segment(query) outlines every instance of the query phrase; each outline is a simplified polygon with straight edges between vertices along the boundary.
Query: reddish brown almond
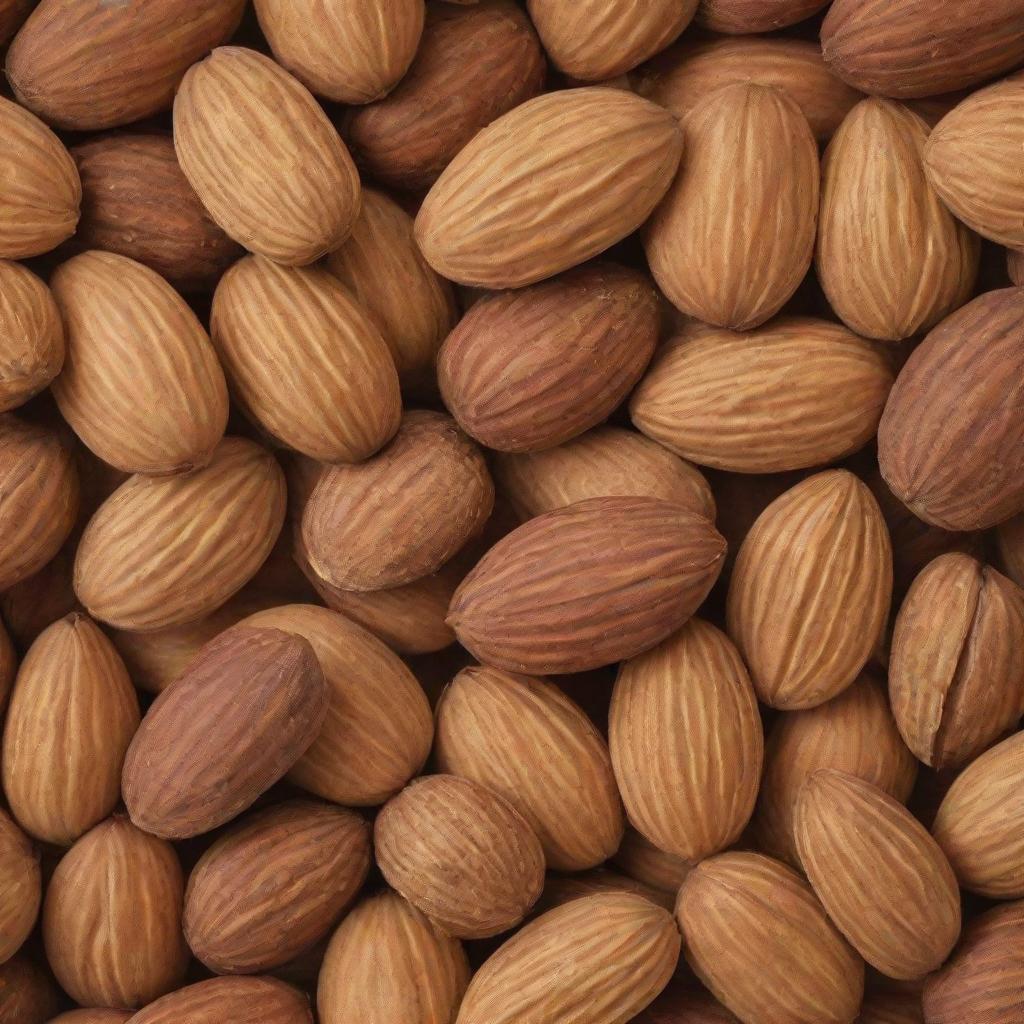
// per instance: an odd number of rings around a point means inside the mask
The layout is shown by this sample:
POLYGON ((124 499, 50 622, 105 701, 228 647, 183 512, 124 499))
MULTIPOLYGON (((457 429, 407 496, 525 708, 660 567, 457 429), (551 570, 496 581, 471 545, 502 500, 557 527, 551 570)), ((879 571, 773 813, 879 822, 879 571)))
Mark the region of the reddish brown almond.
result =
POLYGON ((657 498, 591 498, 535 518, 497 543, 466 578, 453 597, 448 619, 461 643, 482 662, 513 671, 541 674, 582 671, 628 658, 647 650, 679 628, 703 602, 721 568, 726 544, 706 518, 657 498))
POLYGON ((763 736, 754 690, 738 652, 726 636, 709 623, 694 617, 677 633, 644 654, 625 662, 620 668, 609 711, 610 750, 616 778, 631 823, 659 848, 694 863, 736 842, 753 811, 763 760, 763 736))
MULTIPOLYGON (((47 626, 72 611, 80 607, 72 587, 72 574, 75 543, 72 537, 43 568, 0 593, 0 611, 12 639, 19 649, 25 650, 47 626)), ((9 680, 13 686, 14 668, 12 664, 9 680)))
POLYGON ((1018 384, 1024 371, 1024 289, 1009 288, 984 294, 948 317, 916 348, 896 380, 880 424, 878 455, 881 472, 894 494, 922 520, 949 530, 987 529, 1024 509, 1024 414, 1016 397, 1018 384))
POLYGON ((622 838, 623 814, 606 741, 580 708, 551 683, 484 667, 470 667, 459 672, 443 693, 436 707, 437 732, 434 753, 440 771, 468 778, 504 796, 528 821, 540 840, 549 869, 574 872, 600 864, 615 852, 622 838))
MULTIPOLYGON (((0 962, 6 962, 17 952, 34 928, 42 897, 42 886, 39 855, 30 839, 4 811, 0 811, 0 962)), ((3 1005, 3 997, 0 993, 0 1009, 3 1005)), ((0 1020, 7 1020, 0 1011, 0 1020)))
POLYGON ((513 288, 537 282, 599 254, 643 224, 667 189, 679 164, 683 139, 674 118, 665 110, 620 89, 585 88, 551 93, 526 102, 477 133, 452 161, 426 197, 416 219, 415 236, 427 260, 442 275, 460 283, 489 288, 513 288))
POLYGON ((215 978, 184 987, 150 1004, 132 1018, 132 1024, 179 1024, 186 1020, 191 1024, 221 1024, 229 1020, 234 1024, 312 1024, 313 1020, 308 998, 293 987, 274 978, 246 977, 242 978, 215 978))
POLYGON ((585 1019, 591 1024, 612 1024, 633 1019, 665 986, 677 965, 680 937, 667 911, 634 893, 612 892, 580 898, 540 916, 503 944, 474 975, 459 1013, 458 1024, 510 1024, 527 1019, 540 1024, 552 1024, 585 1019))
POLYGON ((1024 252, 1019 251, 1012 249, 1007 249, 1007 270, 1012 283, 1019 286, 1024 284, 1024 252))
POLYGON ((856 1024, 924 1024, 921 995, 917 992, 877 991, 866 995, 856 1024))
POLYGON ((646 228, 645 247, 652 274, 667 298, 683 313, 722 327, 744 330, 763 324, 785 304, 807 273, 813 252, 819 181, 817 146, 806 119, 793 100, 777 89, 737 82, 711 93, 684 121, 686 156, 678 176, 646 228))
POLYGON ((285 510, 285 480, 274 458, 258 445, 240 438, 226 438, 218 446, 208 467, 186 476, 163 478, 133 476, 107 499, 90 521, 82 537, 75 560, 75 592, 93 616, 121 629, 152 630, 194 621, 216 609, 251 578, 268 555, 282 526, 285 510), (186 521, 192 526, 187 532, 181 528, 186 521))
POLYGON ((450 5, 428 5, 426 22, 417 55, 405 77, 386 98, 347 114, 345 133, 361 166, 375 179, 399 188, 415 190, 428 189, 454 157, 484 126, 542 91, 546 70, 542 50, 529 19, 517 6, 504 0, 486 0, 463 9, 450 5))
POLYGON ((124 472, 162 475, 189 471, 207 465, 227 423, 228 397, 224 377, 207 334, 187 304, 155 271, 126 257, 94 250, 72 258, 57 269, 50 281, 64 323, 67 350, 63 369, 52 388, 63 416, 95 455, 124 472))
POLYGON ((1024 586, 1024 515, 1018 515, 998 525, 995 531, 995 536, 1000 564, 1005 573, 1019 586, 1024 586))
POLYGON ((632 1020, 631 1024, 738 1024, 737 1018, 708 993, 687 983, 686 979, 677 974, 659 996, 641 1013, 632 1020))
POLYGON ((812 16, 828 4, 829 0, 701 0, 697 15, 698 23, 714 32, 741 34, 771 31, 794 24, 812 16))
POLYGON ((17 653, 9 631, 0 617, 0 715, 5 711, 13 687, 18 666, 17 653))
POLYGON ((689 865, 683 859, 659 849, 634 828, 627 826, 622 842, 612 862, 629 877, 660 892, 670 894, 674 898, 690 869, 689 865))
POLYGON ((507 930, 519 923, 540 896, 544 880, 544 854, 536 835, 528 823, 502 796, 472 781, 450 775, 434 775, 417 779, 384 806, 374 824, 375 859, 386 881, 448 934, 463 938, 484 938, 507 930))
POLYGON ((659 349, 656 359, 629 400, 632 420, 641 431, 679 455, 702 465, 744 473, 769 473, 828 464, 861 448, 873 437, 894 378, 891 363, 883 350, 831 322, 799 317, 781 317, 754 331, 740 333, 693 322, 659 349))
POLYGON ((64 361, 65 346, 63 328, 58 309, 48 288, 41 280, 20 264, 0 259, 0 412, 6 412, 19 406, 45 388, 59 372, 64 361))
POLYGON ((25 955, 21 954, 13 957, 0 966, 0 1019, 6 1024, 47 1024, 62 1004, 62 996, 48 973, 25 955))
POLYGON ((837 695, 852 682, 872 654, 887 620, 892 588, 891 544, 880 510, 867 487, 846 470, 831 470, 812 476, 784 493, 762 513, 745 539, 737 557, 728 594, 728 631, 746 660, 759 698, 770 706, 791 710, 813 707, 837 695))
POLYGON ((243 47, 218 47, 208 58, 192 66, 181 83, 174 102, 174 143, 180 166, 211 217, 228 235, 252 251, 287 265, 305 265, 336 248, 348 237, 359 211, 359 178, 347 150, 327 116, 306 88, 268 57, 243 47))
POLYGON ((534 451, 558 445, 603 421, 622 401, 643 373, 657 343, 659 326, 658 296, 644 274, 609 264, 596 264, 574 269, 556 279, 528 288, 486 297, 473 305, 442 345, 438 360, 438 381, 445 404, 465 430, 489 448, 513 452, 534 451))
POLYGON ((0 44, 5 44, 13 36, 32 9, 33 0, 0 0, 0 44))
POLYGON ((132 1011, 126 1010, 104 1009, 78 1009, 61 1014, 53 1019, 49 1024, 125 1024, 133 1015, 132 1011))
POLYGON ((313 458, 327 462, 355 462, 369 457, 390 439, 398 427, 401 408, 398 380, 391 355, 376 326, 334 276, 319 268, 282 267, 258 255, 241 259, 223 276, 215 292, 211 316, 211 337, 232 386, 233 395, 249 417, 285 444, 313 458))
POLYGON ((183 979, 189 955, 180 929, 184 882, 178 858, 170 844, 138 830, 124 815, 113 816, 86 833, 60 861, 48 886, 43 912, 43 936, 48 960, 63 989, 78 1003, 128 1009, 144 1005, 178 986, 183 979))
POLYGON ((202 648, 185 673, 153 702, 127 752, 122 779, 123 798, 133 821, 153 834, 176 839, 202 834, 232 819, 288 771, 316 738, 324 721, 328 696, 323 674, 312 647, 304 638, 272 628, 233 627, 202 648))
POLYGON ((603 868, 563 875, 551 873, 547 875, 544 890, 535 908, 538 913, 543 913, 577 899, 600 893, 617 892, 635 893, 671 912, 675 902, 675 894, 657 890, 618 872, 603 868))
POLYGON ((408 902, 395 893, 387 891, 368 898, 353 909, 332 938, 319 975, 317 1005, 322 1024, 391 1024, 400 1019, 403 1024, 453 1024, 471 972, 460 942, 445 935, 408 902))

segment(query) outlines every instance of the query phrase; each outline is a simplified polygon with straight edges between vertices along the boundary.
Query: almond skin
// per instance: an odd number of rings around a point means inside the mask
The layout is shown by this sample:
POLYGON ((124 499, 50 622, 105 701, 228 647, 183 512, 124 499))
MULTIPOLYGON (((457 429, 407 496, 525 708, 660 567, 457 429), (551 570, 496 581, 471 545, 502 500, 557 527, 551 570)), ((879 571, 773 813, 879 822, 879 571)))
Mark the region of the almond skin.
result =
POLYGON ((1007 252, 1007 270, 1012 283, 1019 286, 1024 284, 1024 252, 1008 249, 1007 252))
POLYGON ((925 828, 904 807, 873 785, 846 773, 828 769, 816 771, 802 786, 796 810, 795 833, 802 866, 830 917, 867 962, 889 977, 906 980, 917 979, 938 968, 950 953, 960 933, 960 894, 950 864, 925 828))
POLYGON ((744 331, 766 322, 791 297, 810 267, 817 214, 819 178, 817 147, 806 119, 793 100, 777 89, 737 82, 712 93, 690 112, 683 126, 687 154, 678 176, 645 230, 644 245, 653 276, 668 299, 683 313, 718 326, 744 331))
POLYGON ((41 903, 42 887, 39 855, 30 839, 4 811, 0 810, 0 963, 8 961, 21 947, 34 927, 41 903))
POLYGON ((753 687, 738 653, 724 633, 699 618, 692 618, 681 630, 651 650, 621 664, 609 711, 610 749, 616 776, 630 822, 658 847, 693 863, 736 842, 753 811, 763 760, 763 735, 753 687))
POLYGON ((539 897, 544 883, 544 855, 539 840, 525 818, 497 793, 470 780, 450 775, 431 775, 416 780, 386 804, 377 817, 373 831, 376 860, 386 881, 448 934, 461 938, 485 938, 507 930, 519 923, 539 897))
POLYGON ((890 361, 881 349, 831 322, 801 317, 781 317, 744 334, 692 322, 662 347, 630 400, 630 415, 638 429, 680 456, 699 464, 742 473, 771 473, 828 464, 861 448, 873 437, 894 378, 890 361))
POLYGON ((917 991, 904 992, 882 990, 866 994, 860 1015, 857 1019, 857 1024, 923 1024, 924 1020, 922 1015, 921 996, 917 991))
POLYGON ((33 0, 0 0, 0 44, 6 44, 16 32, 33 7, 33 0))
POLYGON ((389 350, 376 326, 335 277, 320 268, 282 267, 260 256, 248 256, 229 269, 216 288, 211 315, 211 336, 238 403, 254 421, 289 447, 323 462, 357 462, 375 453, 397 431, 401 409, 398 379, 389 350))
POLYGON ((1021 771, 1024 755, 1024 732, 1017 732, 978 757, 957 777, 940 806, 933 827, 933 834, 949 859, 961 885, 968 890, 993 899, 1017 899, 1024 896, 1024 791, 1021 771))
POLYGON ((815 14, 828 4, 829 0, 701 0, 697 15, 697 23, 714 32, 737 34, 741 35, 758 32, 766 32, 793 25, 815 14))
POLYGON ((123 798, 134 823, 157 836, 179 839, 201 834, 233 819, 293 766, 319 733, 326 712, 328 695, 324 676, 312 647, 304 638, 278 630, 240 625, 227 630, 200 650, 184 674, 154 701, 129 747, 122 776, 123 798))
MULTIPOLYGON (((59 618, 80 607, 72 587, 72 579, 75 539, 71 538, 59 550, 56 556, 34 574, 25 578, 18 583, 0 592, 0 611, 14 644, 21 650, 27 649, 41 632, 59 618)), ((12 662, 9 672, 9 685, 13 685, 15 667, 12 662)))
POLYGON ((62 998, 50 975, 24 954, 18 954, 0 966, 0 1019, 11 1024, 45 1024, 52 1019, 62 1004, 62 998))
POLYGON ((359 178, 347 150, 327 116, 306 88, 268 57, 243 47, 219 47, 206 59, 188 69, 174 100, 174 143, 180 166, 211 217, 227 234, 249 250, 288 265, 305 265, 338 247, 348 237, 359 211, 359 178))
POLYGON ((108 1009, 80 1009, 63 1013, 53 1019, 49 1024, 125 1024, 133 1015, 132 1011, 108 1009))
POLYGON ((671 912, 674 906, 675 894, 653 889, 634 879, 604 867, 566 875, 548 873, 543 893, 535 908, 540 914, 578 899, 599 893, 616 892, 635 893, 671 912))
POLYGON ((132 1024, 179 1024, 186 1020, 191 1024, 221 1024, 229 1020, 234 1024, 312 1024, 313 1018, 307 997, 289 985, 270 977, 239 977, 235 978, 214 978, 184 987, 148 1005, 132 1019, 132 1024))
POLYGON ((658 297, 646 276, 629 269, 601 263, 578 268, 530 288, 488 296, 475 303, 444 342, 438 358, 438 381, 445 404, 465 431, 493 450, 517 452, 541 450, 562 443, 605 420, 623 400, 641 376, 654 351, 659 331, 658 297))
POLYGON ((816 272, 831 306, 848 327, 864 337, 893 341, 927 330, 972 297, 981 249, 977 237, 950 214, 924 175, 924 153, 930 130, 925 122, 902 104, 872 97, 855 106, 831 140, 822 164, 822 190, 816 256, 816 272), (869 238, 863 229, 866 223, 873 225, 869 238))
POLYGON ((497 543, 467 576, 452 599, 448 619, 461 643, 482 662, 507 670, 537 674, 578 672, 623 660, 652 647, 679 628, 700 606, 721 569, 726 544, 707 519, 659 498, 591 498, 535 518, 497 543))
POLYGON ((395 1024, 455 1024, 457 1011, 470 977, 470 968, 460 942, 442 933, 428 919, 395 892, 385 891, 360 902, 346 917, 330 942, 319 976, 316 1002, 322 1024, 395 1024))
POLYGON ((948 530, 984 529, 993 526, 1024 509, 1024 419, 1016 393, 1024 368, 1024 289, 1008 288, 983 294, 942 321, 912 353, 893 387, 879 427, 878 459, 882 475, 892 490, 920 519, 948 530))
POLYGON ((679 163, 683 135, 669 112, 620 89, 583 88, 551 93, 526 102, 480 131, 454 158, 428 194, 416 218, 416 239, 429 263, 446 278, 465 284, 488 288, 512 288, 537 282, 594 257, 642 225, 667 190, 679 163))
POLYGON ((1024 515, 1018 515, 1002 523, 996 528, 995 533, 999 564, 1008 577, 1020 586, 1024 586, 1024 515))
POLYGON ((527 819, 542 844, 548 869, 576 872, 599 865, 615 852, 622 838, 623 814, 606 741, 580 708, 550 682, 484 667, 470 667, 458 673, 442 694, 436 709, 435 760, 440 771, 468 778, 500 794, 527 819))
POLYGON ((64 325, 67 346, 64 366, 52 389, 62 414, 82 440, 99 458, 125 472, 167 475, 205 467, 224 432, 228 411, 227 387, 213 347, 201 323, 182 298, 155 271, 124 256, 90 250, 60 265, 50 282, 64 325))
POLYGON ((461 9, 451 4, 429 4, 420 45, 409 71, 389 96, 363 108, 350 111, 345 120, 345 134, 360 165, 375 179, 398 188, 419 191, 429 188, 457 154, 481 129, 541 91, 547 71, 541 47, 528 16, 508 0, 486 0, 461 9))
POLYGON ((839 694, 853 681, 873 652, 887 620, 892 588, 892 561, 890 541, 880 510, 867 487, 847 470, 832 470, 814 475, 784 493, 761 514, 742 544, 734 567, 727 602, 728 631, 747 662, 759 699, 773 707, 791 711, 813 707, 839 694))
POLYGON ((60 861, 48 886, 43 911, 43 935, 47 958, 62 988, 79 1004, 127 1009, 144 1005, 177 987, 183 979, 189 955, 180 929, 184 882, 178 857, 169 843, 140 831, 123 815, 114 815, 87 832, 60 861))
POLYGON ((659 849, 637 830, 627 825, 621 846, 613 858, 613 863, 629 877, 660 892, 671 895, 673 906, 677 892, 691 867, 683 859, 659 849))
POLYGON ((0 715, 6 710, 11 691, 13 687, 18 666, 17 654, 8 629, 0 617, 0 715))
POLYGON ((47 285, 21 264, 0 259, 0 412, 6 412, 19 406, 45 388, 59 372, 64 361, 65 346, 63 329, 59 312, 47 285))
POLYGON ((218 446, 208 467, 186 476, 160 478, 134 475, 105 501, 86 527, 75 558, 75 590, 83 605, 97 618, 120 629, 153 630, 197 620, 220 606, 252 577, 269 553, 280 530, 285 514, 285 483, 282 471, 270 454, 256 444, 240 438, 225 438, 218 446), (184 522, 192 524, 189 531, 181 530, 184 522))

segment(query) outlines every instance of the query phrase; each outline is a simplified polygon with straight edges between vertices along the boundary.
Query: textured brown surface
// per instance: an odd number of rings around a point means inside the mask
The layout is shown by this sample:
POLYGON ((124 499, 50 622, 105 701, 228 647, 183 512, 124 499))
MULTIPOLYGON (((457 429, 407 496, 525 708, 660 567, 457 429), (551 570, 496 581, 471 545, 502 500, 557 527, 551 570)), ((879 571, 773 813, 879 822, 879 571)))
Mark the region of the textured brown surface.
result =
POLYGON ((616 871, 602 867, 568 874, 547 873, 543 892, 534 909, 539 914, 581 898, 599 893, 614 892, 636 893, 670 912, 674 909, 675 894, 656 889, 616 871))
POLYGON ((98 1009, 81 1009, 69 1011, 54 1018, 49 1024, 125 1024, 133 1015, 131 1010, 120 1010, 96 1008, 98 1009))
POLYGON ((289 985, 269 977, 247 977, 243 978, 215 978, 187 986, 154 1002, 131 1018, 131 1024, 221 1024, 229 1021, 233 1024, 312 1024, 313 1018, 307 997, 289 985))
POLYGON ((6 412, 20 405, 45 388, 62 368, 65 350, 64 334, 59 312, 48 287, 28 269, 17 263, 0 260, 0 412, 6 412))
POLYGON ((0 0, 0 44, 7 43, 20 26, 31 10, 34 4, 34 0, 0 0))
POLYGON ((41 903, 42 887, 39 853, 30 839, 5 811, 0 810, 0 961, 6 961, 18 951, 34 927, 41 903))
POLYGON ((628 876, 663 893, 670 894, 674 903, 675 895, 691 868, 683 859, 659 849, 634 828, 628 825, 619 849, 612 859, 613 864, 628 876))
POLYGON ((915 992, 879 991, 866 994, 860 1015, 857 1019, 857 1024, 924 1024, 921 994, 915 992))
POLYGON ((60 1008, 60 993, 48 974, 24 954, 14 956, 0 967, 0 1020, 7 1024, 46 1024, 60 1008))
POLYGON ((738 1020, 710 994, 698 988, 679 983, 678 978, 673 980, 653 1003, 632 1020, 630 1024, 738 1024, 738 1020))
POLYGON ((700 25, 715 32, 742 34, 771 31, 792 25, 814 15, 828 4, 829 0, 701 0, 696 19, 700 25))

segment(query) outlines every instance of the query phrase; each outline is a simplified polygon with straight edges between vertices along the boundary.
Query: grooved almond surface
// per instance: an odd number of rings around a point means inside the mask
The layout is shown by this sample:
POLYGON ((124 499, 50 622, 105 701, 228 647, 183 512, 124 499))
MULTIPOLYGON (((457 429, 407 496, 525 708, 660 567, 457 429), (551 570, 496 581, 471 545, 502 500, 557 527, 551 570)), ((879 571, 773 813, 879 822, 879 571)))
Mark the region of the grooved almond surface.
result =
POLYGON ((0 412, 5 412, 19 406, 45 388, 57 374, 63 365, 65 348, 63 328, 59 312, 47 285, 21 264, 0 259, 0 412))
POLYGON ((271 977, 242 977, 238 978, 214 978, 184 987, 148 1005, 133 1018, 133 1024, 180 1024, 185 1019, 191 1024, 221 1024, 229 1020, 234 1024, 312 1024, 313 1020, 308 998, 290 985, 271 977))
POLYGON ((742 34, 771 31, 794 24, 812 16, 828 4, 829 0, 701 0, 697 15, 697 22, 713 32, 742 34))
POLYGON ((25 1022, 29 1024, 47 1024, 62 1005, 60 993, 50 975, 26 954, 17 954, 0 966, 0 1011, 12 1021, 25 1022))
POLYGON ((108 1009, 80 1009, 66 1012, 53 1019, 51 1024, 125 1024, 133 1015, 132 1011, 108 1009))
POLYGON ((0 811, 0 960, 6 961, 17 952, 34 928, 42 897, 42 885, 39 855, 32 842, 5 811, 0 811))
POLYGON ((612 860, 615 866, 621 870, 629 877, 656 890, 669 894, 674 898, 690 869, 690 865, 681 858, 659 849, 632 826, 627 825, 622 843, 612 860))
POLYGON ((581 898, 599 893, 614 892, 636 893, 671 912, 674 906, 675 894, 657 890, 616 871, 601 867, 590 870, 568 874, 548 873, 543 893, 535 909, 541 913, 581 898))

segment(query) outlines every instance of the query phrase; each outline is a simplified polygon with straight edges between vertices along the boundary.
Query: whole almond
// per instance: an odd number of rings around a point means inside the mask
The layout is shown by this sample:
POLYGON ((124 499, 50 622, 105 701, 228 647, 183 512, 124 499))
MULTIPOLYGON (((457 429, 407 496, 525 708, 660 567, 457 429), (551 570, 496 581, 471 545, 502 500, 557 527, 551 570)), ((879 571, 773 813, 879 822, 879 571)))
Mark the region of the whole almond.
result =
POLYGON ((6 412, 19 406, 45 388, 59 372, 64 361, 65 347, 64 334, 59 312, 47 285, 21 264, 0 259, 0 412, 6 412))
POLYGON ((227 1020, 234 1024, 312 1024, 313 1020, 308 998, 290 985, 270 977, 222 977, 202 981, 179 989, 148 1005, 132 1018, 132 1024, 180 1024, 185 1020, 190 1024, 224 1024, 227 1020))
POLYGON ((671 895, 673 902, 678 891, 690 869, 690 865, 681 858, 661 850, 634 828, 627 825, 622 843, 612 860, 615 866, 620 869, 629 877, 657 891, 671 895))
POLYGON ((319 976, 316 1004, 323 1024, 395 1024, 453 1024, 471 973, 460 942, 442 933, 428 919, 399 895, 388 890, 365 899, 348 914, 330 941, 319 976))
POLYGON ((49 974, 25 954, 17 954, 0 966, 0 1019, 6 1024, 45 1024, 52 1019, 62 1004, 61 994, 49 974))
POLYGON ((137 829, 124 815, 116 815, 95 826, 74 844, 58 865, 48 886, 43 911, 43 936, 48 961, 63 989, 78 1003, 127 1009, 144 1005, 179 986, 184 976, 189 954, 180 929, 184 882, 178 858, 171 844, 137 829))
POLYGON ((894 378, 890 361, 881 349, 833 323, 804 317, 781 317, 744 334, 693 322, 663 346, 630 399, 630 414, 637 428, 675 453, 698 464, 742 473, 768 473, 825 465, 859 449, 873 437, 894 378))
POLYGON ((697 15, 697 23, 714 32, 740 34, 771 31, 794 24, 812 16, 828 4, 829 0, 701 0, 697 15))
POLYGON ((925 176, 924 153, 930 130, 924 121, 909 109, 888 99, 869 98, 855 106, 835 134, 824 156, 816 261, 817 275, 833 309, 850 329, 865 337, 894 341, 926 331, 972 296, 981 251, 977 237, 950 214, 925 176), (870 237, 863 231, 866 223, 873 225, 870 237))
POLYGON ((473 305, 445 341, 438 356, 438 382, 445 404, 465 431, 492 449, 516 452, 541 450, 562 443, 605 420, 623 400, 641 376, 654 351, 659 331, 658 296, 647 278, 636 271, 609 264, 591 264, 531 287, 484 297, 473 305))
POLYGON ((591 498, 535 518, 496 543, 465 579, 452 598, 448 620, 462 644, 482 662, 512 671, 540 674, 582 671, 628 658, 647 650, 679 628, 700 606, 721 569, 726 544, 707 518, 660 499, 637 497, 591 498))
POLYGON ((416 238, 427 260, 441 275, 464 284, 493 288, 518 287, 539 281, 594 257, 641 226, 667 190, 679 163, 683 139, 673 117, 666 111, 621 89, 581 88, 548 94, 525 102, 475 135, 445 170, 426 197, 416 219, 416 238))
POLYGON ((359 211, 359 178, 347 150, 327 116, 306 88, 268 57, 243 47, 219 47, 206 59, 188 69, 174 102, 174 142, 180 166, 211 217, 228 235, 250 250, 289 265, 305 265, 336 248, 348 237, 359 211))
POLYGON ((814 475, 784 493, 762 513, 742 544, 732 575, 727 602, 728 631, 746 661, 759 698, 771 706, 790 711, 817 706, 842 692, 856 677, 873 652, 887 620, 892 588, 892 559, 889 535, 877 504, 867 487, 847 470, 831 470, 814 475))
POLYGON ((42 898, 42 885, 39 855, 32 842, 5 811, 0 810, 0 962, 6 962, 19 950, 35 926, 42 898))
POLYGON ((221 279, 214 296, 211 317, 211 337, 229 379, 235 399, 251 419, 288 446, 323 462, 355 462, 373 455, 397 430, 401 409, 398 380, 391 355, 376 326, 335 277, 320 268, 282 267, 260 256, 249 256, 234 264, 221 279))
POLYGON ((739 83, 714 91, 687 115, 683 127, 687 153, 678 176, 645 230, 645 248, 651 271, 664 294, 683 313, 722 327, 745 331, 767 321, 787 302, 808 271, 813 250, 819 186, 817 147, 806 118, 793 100, 776 88, 739 83))
POLYGON ((610 750, 615 773, 630 822, 659 848, 694 863, 734 843, 753 812, 763 760, 763 735, 753 687, 738 653, 724 633, 699 618, 692 618, 681 630, 651 650, 621 664, 609 711, 610 750))
POLYGON ((79 1009, 66 1012, 52 1019, 51 1024, 125 1024, 134 1014, 129 1010, 103 1009, 79 1009))
POLYGON ((636 880, 612 870, 604 868, 598 868, 571 874, 548 874, 543 893, 535 908, 540 914, 578 899, 600 893, 615 892, 635 893, 671 912, 674 906, 675 894, 653 889, 636 880))
POLYGON ((384 806, 375 820, 374 844, 377 863, 387 883, 450 935, 462 938, 484 938, 507 930, 519 923, 540 896, 544 880, 544 855, 538 838, 524 817, 499 794, 468 779, 447 775, 432 775, 417 779, 384 806))
POLYGON ((623 814, 606 741, 579 707, 552 683, 484 667, 470 667, 458 673, 442 694, 436 709, 435 760, 440 771, 470 779, 504 796, 532 826, 540 841, 549 869, 577 872, 601 864, 616 851, 622 838, 623 814))

